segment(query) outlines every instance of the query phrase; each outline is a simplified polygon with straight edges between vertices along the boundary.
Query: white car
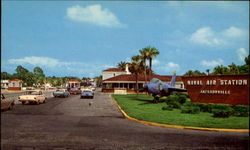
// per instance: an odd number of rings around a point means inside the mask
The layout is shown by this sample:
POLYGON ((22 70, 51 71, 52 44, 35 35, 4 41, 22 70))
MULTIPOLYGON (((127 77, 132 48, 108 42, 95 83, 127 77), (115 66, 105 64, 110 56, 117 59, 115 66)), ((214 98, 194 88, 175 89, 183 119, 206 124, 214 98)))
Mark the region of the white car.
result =
POLYGON ((26 94, 24 95, 19 96, 18 99, 21 103, 22 101, 22 104, 29 103, 37 103, 35 104, 45 103, 47 98, 46 98, 42 92, 43 91, 38 91, 33 90, 29 91, 26 91, 26 94))

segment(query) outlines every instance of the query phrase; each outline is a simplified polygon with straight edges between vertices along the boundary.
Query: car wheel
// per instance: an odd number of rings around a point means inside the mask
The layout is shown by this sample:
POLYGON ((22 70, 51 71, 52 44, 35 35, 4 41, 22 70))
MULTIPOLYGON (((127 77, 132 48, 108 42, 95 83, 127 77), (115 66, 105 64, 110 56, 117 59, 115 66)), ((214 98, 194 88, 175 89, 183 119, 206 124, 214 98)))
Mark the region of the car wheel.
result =
POLYGON ((25 104, 25 101, 22 101, 22 104, 25 104))
POLYGON ((39 103, 41 102, 37 101, 37 105, 41 104, 39 103))
POLYGON ((46 103, 46 100, 44 100, 43 103, 46 103))

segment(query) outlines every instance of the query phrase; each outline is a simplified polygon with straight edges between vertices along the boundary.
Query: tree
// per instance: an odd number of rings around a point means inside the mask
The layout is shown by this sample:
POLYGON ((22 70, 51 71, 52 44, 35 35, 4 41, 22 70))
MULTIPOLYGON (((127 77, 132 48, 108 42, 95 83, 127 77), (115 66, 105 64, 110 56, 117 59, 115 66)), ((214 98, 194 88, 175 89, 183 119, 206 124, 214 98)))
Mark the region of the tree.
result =
POLYGON ((99 87, 101 86, 102 82, 102 75, 94 77, 94 81, 96 82, 96 86, 99 87))
POLYGON ((34 73, 30 72, 29 72, 25 74, 25 76, 24 80, 23 80, 26 85, 29 86, 33 86, 33 85, 35 82, 35 78, 34 73))
POLYGON ((160 54, 160 52, 155 47, 151 47, 149 46, 145 48, 142 50, 146 52, 145 53, 142 53, 146 55, 148 60, 149 60, 149 67, 150 69, 149 74, 152 74, 152 62, 153 58, 160 54))
POLYGON ((145 85, 147 83, 146 68, 146 61, 149 57, 149 53, 147 49, 141 49, 143 50, 139 50, 140 54, 140 56, 144 70, 144 71, 145 85))
POLYGON ((184 75, 185 76, 193 76, 193 71, 192 70, 188 70, 184 75))
POLYGON ((209 75, 210 69, 206 69, 207 75, 209 75))
POLYGON ((218 65, 220 66, 216 66, 214 69, 213 74, 218 75, 229 74, 230 72, 227 67, 222 66, 224 65, 218 65))
POLYGON ((138 95, 138 75, 144 72, 144 66, 142 61, 141 60, 141 56, 137 55, 135 56, 133 56, 132 59, 132 63, 129 64, 129 70, 134 76, 135 74, 136 80, 136 92, 138 95))
POLYGON ((18 68, 15 69, 16 72, 15 77, 24 81, 27 73, 30 72, 28 70, 20 65, 16 67, 18 68))
POLYGON ((35 82, 36 86, 38 84, 44 84, 44 81, 43 83, 45 76, 43 70, 39 67, 38 66, 34 68, 33 71, 35 78, 35 82))
POLYGON ((6 72, 1 72, 1 79, 6 80, 12 79, 12 75, 6 72))
POLYGON ((118 68, 124 71, 125 71, 126 67, 126 65, 129 63, 122 61, 118 63, 117 66, 118 68))
POLYGON ((230 74, 239 74, 239 70, 238 66, 233 63, 227 67, 229 67, 229 70, 230 74))
POLYGON ((250 64, 250 55, 249 55, 245 58, 245 62, 247 66, 248 65, 250 64))

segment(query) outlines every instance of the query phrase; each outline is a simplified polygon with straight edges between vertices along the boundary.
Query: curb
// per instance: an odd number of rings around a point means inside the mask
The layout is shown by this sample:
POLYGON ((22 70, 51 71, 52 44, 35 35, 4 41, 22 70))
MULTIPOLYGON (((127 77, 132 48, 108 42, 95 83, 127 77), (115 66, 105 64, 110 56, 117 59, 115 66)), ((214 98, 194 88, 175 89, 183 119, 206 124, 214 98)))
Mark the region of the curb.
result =
POLYGON ((205 128, 197 127, 185 126, 171 125, 163 124, 152 122, 145 121, 143 120, 139 120, 129 116, 130 115, 127 115, 125 111, 120 107, 114 98, 110 95, 111 98, 121 112, 125 118, 125 119, 133 121, 138 123, 154 126, 156 126, 168 128, 185 129, 195 130, 208 131, 225 132, 235 132, 248 133, 249 131, 249 129, 226 129, 210 128, 205 128))

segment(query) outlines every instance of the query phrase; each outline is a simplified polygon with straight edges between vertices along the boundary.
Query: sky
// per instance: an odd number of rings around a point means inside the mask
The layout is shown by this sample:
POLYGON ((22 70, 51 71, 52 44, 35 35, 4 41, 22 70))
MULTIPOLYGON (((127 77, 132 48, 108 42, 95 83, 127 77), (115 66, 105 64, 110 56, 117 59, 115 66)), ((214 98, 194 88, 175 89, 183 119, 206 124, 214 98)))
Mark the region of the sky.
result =
POLYGON ((1 38, 1 72, 15 73, 16 66, 21 65, 31 71, 37 66, 42 68, 46 76, 55 76, 62 77, 66 76, 89 77, 93 77, 101 75, 103 70, 116 66, 119 62, 123 61, 130 62, 132 56, 139 54, 139 50, 149 46, 157 48, 160 53, 153 61, 153 71, 160 75, 171 75, 173 71, 177 71, 177 75, 182 75, 189 70, 199 70, 205 72, 206 68, 212 70, 215 66, 220 65, 228 66, 232 63, 239 65, 244 64, 244 59, 249 53, 249 3, 245 1, 238 2, 232 1, 159 1, 54 1, 2 1, 2 18, 1 23, 2 27, 1 38))

